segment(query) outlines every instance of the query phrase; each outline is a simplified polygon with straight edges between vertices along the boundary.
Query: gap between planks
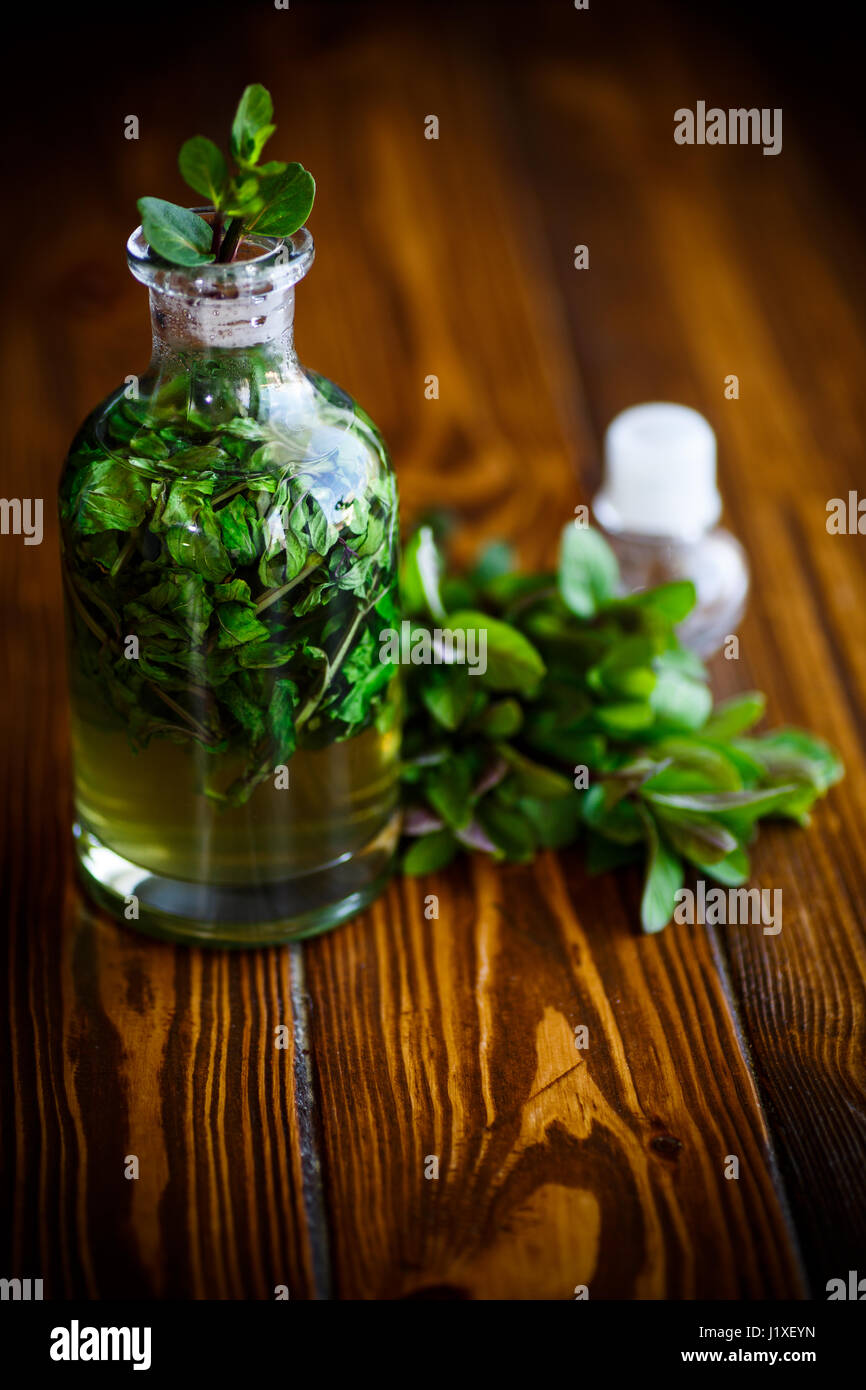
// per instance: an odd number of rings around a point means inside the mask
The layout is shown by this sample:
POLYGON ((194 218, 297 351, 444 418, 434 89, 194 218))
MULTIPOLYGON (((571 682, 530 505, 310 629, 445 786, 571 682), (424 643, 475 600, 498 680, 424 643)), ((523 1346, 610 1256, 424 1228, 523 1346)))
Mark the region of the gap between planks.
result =
POLYGON ((332 1296, 332 1272, 329 1231, 322 1177, 322 1146, 316 1092, 315 1064, 310 1033, 310 1013, 302 942, 289 944, 291 1005, 293 1026, 293 1070, 296 1112, 299 1135, 303 1209, 306 1217, 310 1256, 311 1293, 314 1300, 330 1300, 332 1296))
POLYGON ((708 924, 705 928, 720 984, 722 996, 727 1005, 733 1030, 741 1057, 752 1082, 757 1113, 761 1123, 767 1172, 778 1203, 782 1221, 789 1241, 791 1260, 800 1281, 805 1299, 814 1299, 813 1282, 804 1255, 780 1161, 777 1153, 774 1134, 768 1111, 771 1102, 758 1074, 752 1049, 736 996, 724 939, 717 927, 708 924))

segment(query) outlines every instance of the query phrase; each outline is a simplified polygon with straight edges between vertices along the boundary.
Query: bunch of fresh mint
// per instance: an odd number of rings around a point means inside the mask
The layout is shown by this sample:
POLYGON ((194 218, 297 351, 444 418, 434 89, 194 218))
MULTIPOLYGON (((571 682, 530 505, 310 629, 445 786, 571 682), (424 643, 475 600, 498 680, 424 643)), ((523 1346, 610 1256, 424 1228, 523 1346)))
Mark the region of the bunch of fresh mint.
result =
POLYGON ((620 598, 617 559, 598 532, 571 524, 563 534, 557 574, 530 576, 515 572, 507 546, 493 545, 466 576, 447 577, 432 528, 420 527, 406 547, 401 570, 403 607, 411 622, 409 644, 447 655, 452 648, 437 632, 486 634, 486 672, 473 675, 467 663, 408 666, 408 718, 404 740, 404 873, 418 874, 441 868, 461 850, 482 851, 499 860, 528 861, 543 847, 560 848, 582 837, 590 872, 642 860, 646 866, 640 916, 645 932, 659 931, 671 919, 687 863, 725 886, 742 884, 749 876, 748 850, 763 816, 785 817, 805 825, 813 802, 843 774, 839 757, 824 742, 794 728, 756 736, 749 733, 764 712, 764 697, 752 691, 714 707, 705 668, 677 639, 676 628, 695 604, 692 584, 679 581, 620 598))
POLYGON ((168 262, 182 267, 232 261, 242 237, 251 233, 286 238, 303 225, 312 208, 315 192, 314 178, 300 163, 259 162, 264 146, 274 131, 272 98, 261 84, 247 86, 238 106, 231 130, 230 153, 236 167, 232 174, 217 144, 202 135, 186 140, 179 152, 179 169, 188 186, 207 199, 214 209, 212 224, 189 209, 155 197, 142 197, 138 202, 144 235, 152 250, 168 262))

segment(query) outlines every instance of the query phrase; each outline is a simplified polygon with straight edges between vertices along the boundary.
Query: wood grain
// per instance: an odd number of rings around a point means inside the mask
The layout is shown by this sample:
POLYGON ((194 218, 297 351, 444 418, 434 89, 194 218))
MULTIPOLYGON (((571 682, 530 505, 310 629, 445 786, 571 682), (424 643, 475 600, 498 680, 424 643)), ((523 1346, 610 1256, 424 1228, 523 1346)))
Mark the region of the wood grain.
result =
POLYGON ((576 1285, 588 1284, 592 1297, 795 1297, 801 1285, 770 1171, 766 1133, 708 940, 673 932, 662 948, 635 937, 616 882, 590 882, 571 865, 566 876, 553 856, 543 856, 532 868, 497 871, 482 862, 446 878, 395 887, 370 917, 309 951, 311 987, 317 999, 313 1035, 320 1064, 325 1168, 339 1294, 344 1297, 570 1298, 576 1285), (740 1181, 723 1177, 729 1154, 740 1157, 740 1181), (425 918, 425 898, 437 895, 438 919, 425 918), (576 1049, 578 1025, 588 1029, 587 1047, 576 1049), (323 1044, 339 1021, 339 1044, 323 1044), (429 1178, 430 1157, 438 1158, 438 1178, 429 1178))
POLYGON ((228 11, 197 33, 196 52, 151 54, 128 35, 89 33, 94 81, 71 80, 62 18, 47 37, 59 74, 35 120, 45 163, 15 173, 33 211, 7 280, 0 346, 3 495, 51 497, 64 451, 81 416, 148 355, 146 306, 120 255, 141 192, 182 195, 170 172, 194 102, 216 136, 250 76, 270 84, 295 153, 317 173, 317 266, 296 297, 300 357, 351 390, 383 427, 398 465, 405 520, 443 506, 459 519, 458 559, 492 536, 513 539, 526 566, 545 565, 561 525, 597 485, 603 427, 617 410, 640 399, 679 399, 704 411, 717 429, 728 519, 749 550, 755 582, 738 661, 714 663, 716 689, 765 688, 772 721, 804 723, 840 747, 849 773, 805 832, 771 827, 755 853, 755 882, 783 889, 783 933, 672 927, 655 939, 636 935, 637 876, 586 877, 576 854, 500 870, 475 860, 423 881, 397 881, 366 915, 302 949, 236 954, 180 949, 138 938, 88 906, 73 881, 56 533, 49 504, 42 547, 0 537, 4 719, 0 728, 0 824, 8 975, 3 1044, 0 1275, 45 1278, 47 1297, 271 1298, 280 1284, 295 1298, 567 1299, 584 1283, 593 1298, 798 1298, 862 1263, 866 1229, 863 1045, 866 623, 863 538, 826 535, 824 502, 861 484, 864 425, 862 235, 797 97, 704 20, 675 10, 532 8, 437 5, 435 11, 323 5, 257 14, 225 40, 228 11), (783 157, 768 160, 756 149, 681 149, 670 138, 674 108, 716 90, 734 105, 792 103, 783 157), (140 114, 142 139, 122 140, 126 112, 140 114), (590 271, 572 266, 577 243, 590 245, 590 271), (423 139, 427 114, 440 116, 440 140, 423 139), (740 400, 723 397, 727 373, 739 374, 740 400), (123 1177, 127 1155, 139 1158, 138 1181, 123 1177), (429 374, 439 377, 439 399, 424 398, 429 374))

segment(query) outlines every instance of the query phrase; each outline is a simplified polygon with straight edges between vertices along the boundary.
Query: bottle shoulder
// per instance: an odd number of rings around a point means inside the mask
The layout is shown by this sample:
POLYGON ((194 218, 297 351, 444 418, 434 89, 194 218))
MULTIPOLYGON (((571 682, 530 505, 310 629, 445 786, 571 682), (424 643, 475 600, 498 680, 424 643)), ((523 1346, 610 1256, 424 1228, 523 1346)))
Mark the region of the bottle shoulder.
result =
POLYGON ((175 374, 169 379, 151 371, 114 390, 89 413, 77 430, 68 451, 61 487, 68 486, 70 476, 98 463, 126 466, 156 481, 177 478, 280 476, 288 470, 312 469, 324 478, 330 469, 351 475, 356 489, 392 473, 391 462, 384 440, 373 420, 346 391, 320 373, 302 368, 290 378, 262 383, 254 398, 227 409, 211 393, 191 383, 187 374, 175 374))
POLYGON ((303 368, 303 373, 323 407, 323 416, 338 427, 353 430, 359 439, 365 440, 387 466, 391 465, 390 455, 382 433, 367 411, 344 388, 313 369, 303 368))

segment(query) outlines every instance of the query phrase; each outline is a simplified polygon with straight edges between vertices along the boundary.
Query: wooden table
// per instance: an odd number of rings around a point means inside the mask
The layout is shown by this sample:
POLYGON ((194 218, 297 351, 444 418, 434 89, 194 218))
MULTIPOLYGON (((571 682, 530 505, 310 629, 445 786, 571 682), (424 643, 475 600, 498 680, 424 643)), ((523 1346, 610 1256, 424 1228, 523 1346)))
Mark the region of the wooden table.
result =
MULTIPOLYGON (((576 851, 503 870, 477 857, 428 880, 397 881, 363 917, 303 947, 234 954, 172 948, 122 930, 87 903, 73 881, 57 539, 50 501, 42 547, 0 537, 6 711, 2 726, 2 804, 9 980, 3 1099, 3 1275, 44 1277, 46 1296, 268 1299, 284 1284, 293 1298, 571 1298, 582 1283, 596 1299, 824 1297, 826 1280, 866 1266, 864 986, 866 612, 863 538, 826 533, 825 502, 860 486, 866 417, 862 227, 844 198, 844 130, 821 148, 819 105, 757 69, 743 32, 702 33, 684 12, 594 5, 588 13, 568 7, 262 7, 242 30, 226 11, 188 43, 136 42, 133 30, 78 34, 90 63, 65 74, 33 117, 45 159, 18 173, 31 208, 3 308, 3 494, 51 498, 65 447, 79 418, 148 355, 146 303, 121 262, 139 193, 182 197, 173 155, 195 125, 219 135, 246 80, 271 86, 287 151, 317 173, 317 265, 297 296, 300 357, 349 388, 383 426, 398 466, 406 520, 443 503, 460 515, 462 558, 492 536, 513 538, 527 567, 547 564, 560 527, 598 485, 600 434, 615 411, 642 399, 674 399, 700 408, 717 428, 728 521, 750 553, 754 587, 738 659, 713 665, 716 692, 764 688, 772 723, 799 722, 833 741, 849 769, 805 831, 773 826, 761 835, 753 881, 784 891, 784 931, 673 926, 654 939, 635 933, 640 881, 629 873, 588 879, 576 851), (697 100, 785 108, 784 152, 675 145, 672 111, 697 100), (140 140, 123 139, 126 114, 139 115, 140 140), (277 1025, 290 1024, 292 1047, 274 1048, 277 1025), (590 269, 574 269, 575 245, 589 246, 590 269), (439 140, 424 139, 427 115, 439 115, 439 140), (427 375, 439 377, 439 400, 424 398, 427 375), (439 919, 424 917, 427 895, 438 895, 439 919), (728 375, 739 377, 739 400, 724 397, 728 375), (574 1047, 579 1024, 589 1027, 589 1050, 574 1047), (123 1177, 133 1153, 141 1176, 123 1177)), ((60 72, 69 31, 60 24, 46 40, 60 72)))

